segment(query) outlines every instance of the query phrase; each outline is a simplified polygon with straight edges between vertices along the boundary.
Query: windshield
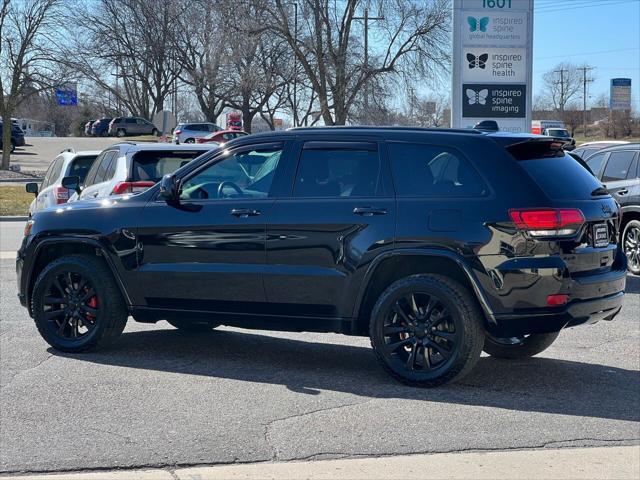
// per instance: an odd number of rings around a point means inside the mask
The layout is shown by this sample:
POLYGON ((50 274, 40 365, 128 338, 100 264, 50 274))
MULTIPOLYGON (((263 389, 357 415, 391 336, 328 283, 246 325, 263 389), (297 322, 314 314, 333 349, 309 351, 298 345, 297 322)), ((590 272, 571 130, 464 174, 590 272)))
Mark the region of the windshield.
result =
POLYGON ((90 156, 80 156, 75 158, 71 163, 69 167, 68 176, 78 176, 80 180, 80 184, 84 183, 86 176, 96 157, 94 154, 90 156))
POLYGON ((547 133, 549 136, 564 137, 571 137, 566 129, 547 129, 547 133))

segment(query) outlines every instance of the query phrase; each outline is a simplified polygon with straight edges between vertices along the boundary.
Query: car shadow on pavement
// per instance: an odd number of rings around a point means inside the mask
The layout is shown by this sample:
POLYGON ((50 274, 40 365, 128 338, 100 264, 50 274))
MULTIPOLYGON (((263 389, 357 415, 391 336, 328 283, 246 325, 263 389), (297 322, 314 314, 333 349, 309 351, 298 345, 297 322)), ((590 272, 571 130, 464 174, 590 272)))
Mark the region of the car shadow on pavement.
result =
POLYGON ((378 366, 370 348, 350 345, 322 343, 257 334, 250 331, 215 331, 203 334, 187 334, 173 329, 126 332, 111 349, 95 353, 72 355, 49 349, 52 354, 76 360, 106 365, 252 382, 283 385, 293 391, 313 395, 325 390, 344 392, 371 398, 401 398, 549 413, 640 422, 640 375, 636 371, 596 364, 539 357, 508 361, 482 356, 473 372, 459 383, 432 389, 411 388, 394 381, 378 366))
POLYGON ((640 276, 632 275, 633 274, 628 274, 626 278, 626 287, 625 291, 628 295, 628 293, 633 293, 637 294, 640 293, 640 276))

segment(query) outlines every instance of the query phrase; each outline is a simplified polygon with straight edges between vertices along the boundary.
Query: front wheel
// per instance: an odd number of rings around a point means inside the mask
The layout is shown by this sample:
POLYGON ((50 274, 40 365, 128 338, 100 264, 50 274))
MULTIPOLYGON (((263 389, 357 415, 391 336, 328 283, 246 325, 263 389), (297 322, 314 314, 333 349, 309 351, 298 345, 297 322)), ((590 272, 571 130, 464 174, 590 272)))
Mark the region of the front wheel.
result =
POLYGON ((158 130, 155 128, 153 128, 151 134, 153 136, 158 136, 158 130))
POLYGON ((482 350, 484 333, 481 323, 481 315, 475 300, 469 291, 458 283, 444 276, 420 274, 398 280, 385 290, 373 308, 370 324, 370 337, 372 346, 379 362, 386 371, 399 381, 413 386, 434 387, 462 378, 474 368, 482 350))
POLYGON ((126 135, 126 131, 123 129, 118 129, 116 132, 116 136, 119 137, 124 137, 126 135))
POLYGON ((122 332, 126 324, 128 312, 121 293, 109 268, 99 258, 88 255, 68 255, 57 259, 47 265, 40 274, 35 284, 32 296, 32 314, 37 327, 41 335, 52 347, 65 352, 77 352, 93 350, 105 346, 115 340, 122 332))
POLYGON ((636 220, 631 220, 626 224, 622 238, 622 247, 627 259, 628 270, 635 275, 640 275, 640 221, 636 220))
POLYGON ((494 337, 488 334, 486 335, 483 350, 491 356, 504 359, 518 359, 531 357, 546 350, 557 338, 560 332, 551 332, 553 333, 533 334, 519 337, 501 338, 494 337))

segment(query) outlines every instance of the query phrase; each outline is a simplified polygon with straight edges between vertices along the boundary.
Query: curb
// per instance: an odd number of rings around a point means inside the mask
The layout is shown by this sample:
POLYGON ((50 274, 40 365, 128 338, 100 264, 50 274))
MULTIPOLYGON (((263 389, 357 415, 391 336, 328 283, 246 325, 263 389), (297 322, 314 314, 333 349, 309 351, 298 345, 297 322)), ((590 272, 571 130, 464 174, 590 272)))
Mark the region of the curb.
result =
POLYGON ((0 222, 5 221, 26 221, 30 218, 27 216, 0 216, 0 222))
POLYGON ((44 177, 26 177, 22 178, 16 178, 0 179, 0 183, 21 183, 38 182, 42 181, 44 177))

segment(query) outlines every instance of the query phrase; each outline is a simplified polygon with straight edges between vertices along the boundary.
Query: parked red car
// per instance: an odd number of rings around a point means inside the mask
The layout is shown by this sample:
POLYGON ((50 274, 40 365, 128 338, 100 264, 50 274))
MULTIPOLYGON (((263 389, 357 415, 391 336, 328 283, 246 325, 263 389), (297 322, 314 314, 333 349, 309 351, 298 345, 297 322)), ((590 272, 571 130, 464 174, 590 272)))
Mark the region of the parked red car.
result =
POLYGON ((212 142, 225 143, 231 140, 239 137, 248 135, 248 133, 243 131, 235 130, 224 130, 220 131, 214 132, 204 137, 196 139, 196 143, 207 143, 212 142))

